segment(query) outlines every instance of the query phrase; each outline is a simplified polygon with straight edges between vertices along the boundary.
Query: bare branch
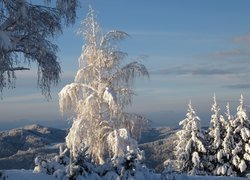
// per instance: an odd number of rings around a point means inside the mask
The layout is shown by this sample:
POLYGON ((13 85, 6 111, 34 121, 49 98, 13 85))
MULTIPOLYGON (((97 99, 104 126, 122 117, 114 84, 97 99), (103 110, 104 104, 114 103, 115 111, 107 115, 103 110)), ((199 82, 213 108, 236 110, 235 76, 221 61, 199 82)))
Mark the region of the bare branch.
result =
POLYGON ((16 67, 7 69, 9 71, 13 71, 26 70, 30 70, 30 68, 20 67, 16 67))

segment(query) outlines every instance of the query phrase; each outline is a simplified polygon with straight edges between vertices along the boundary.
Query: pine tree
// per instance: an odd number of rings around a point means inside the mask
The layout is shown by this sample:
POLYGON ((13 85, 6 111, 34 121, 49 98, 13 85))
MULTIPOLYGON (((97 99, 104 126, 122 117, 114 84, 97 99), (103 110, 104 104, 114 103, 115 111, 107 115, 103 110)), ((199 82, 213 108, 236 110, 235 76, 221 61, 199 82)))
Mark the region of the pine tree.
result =
POLYGON ((244 176, 245 173, 247 169, 247 166, 249 166, 250 156, 250 144, 249 146, 250 138, 250 121, 248 118, 242 94, 240 100, 240 104, 237 108, 236 118, 232 121, 234 144, 232 151, 232 164, 233 164, 235 168, 234 169, 237 173, 239 175, 244 176))
MULTIPOLYGON (((127 54, 118 49, 117 42, 124 39, 128 36, 125 32, 119 31, 111 31, 106 34, 103 33, 100 26, 97 22, 93 9, 90 7, 89 12, 83 23, 83 28, 78 31, 84 37, 85 43, 82 50, 82 53, 79 58, 79 69, 75 77, 75 81, 65 86, 59 94, 59 102, 61 111, 64 112, 74 111, 74 117, 72 126, 66 139, 67 146, 71 149, 73 157, 77 156, 78 148, 82 143, 88 147, 88 152, 92 157, 93 161, 98 164, 103 164, 106 156, 112 156, 116 153, 120 153, 119 147, 113 147, 109 148, 107 145, 107 138, 111 133, 121 141, 123 136, 117 132, 126 132, 128 137, 139 138, 141 132, 146 122, 144 118, 140 116, 123 112, 124 108, 131 103, 134 92, 132 89, 133 80, 138 76, 149 76, 148 72, 145 66, 135 61, 124 65, 123 61, 126 59, 127 54), (122 128, 126 129, 123 131, 118 130, 122 128), (109 151, 114 154, 109 155, 109 151), (115 148, 115 152, 111 151, 115 148)), ((114 143, 115 146, 120 143, 114 143)))
POLYGON ((221 146, 224 134, 224 127, 225 121, 223 116, 219 114, 220 110, 219 106, 218 105, 216 100, 216 96, 214 95, 213 99, 214 103, 212 106, 211 110, 213 113, 211 117, 210 127, 208 131, 212 141, 210 150, 211 149, 216 152, 220 147, 221 146))
POLYGON ((223 160, 221 164, 217 169, 214 174, 219 175, 236 176, 236 172, 233 169, 232 159, 233 155, 232 154, 232 150, 234 147, 234 137, 232 124, 234 119, 230 112, 230 107, 228 102, 226 108, 226 114, 225 112, 227 119, 225 125, 225 136, 222 143, 223 154, 221 154, 220 159, 224 159, 223 160))
POLYGON ((226 153, 229 154, 231 151, 233 147, 234 142, 233 135, 233 124, 232 124, 234 120, 234 118, 231 114, 230 110, 230 106, 228 102, 227 104, 226 109, 227 122, 226 120, 226 134, 222 144, 226 153))
POLYGON ((206 151, 204 144, 204 136, 201 130, 200 123, 200 118, 197 116, 195 111, 192 106, 191 101, 188 105, 188 109, 187 111, 186 118, 179 123, 182 127, 182 129, 177 132, 178 139, 176 145, 177 143, 176 150, 177 162, 178 170, 182 172, 185 172, 192 175, 201 174, 205 174, 204 169, 204 162, 203 162, 206 151))
POLYGON ((213 100, 213 104, 211 110, 213 113, 211 117, 210 128, 209 126, 208 133, 208 140, 209 146, 208 150, 209 158, 209 162, 208 169, 215 175, 225 175, 224 173, 227 171, 222 171, 225 163, 223 159, 223 158, 226 154, 224 149, 222 145, 224 137, 225 137, 225 128, 226 122, 223 117, 224 116, 220 115, 220 109, 218 105, 216 100, 216 96, 214 94, 213 100))
POLYGON ((58 49, 57 45, 52 43, 52 38, 61 33, 63 24, 73 24, 76 16, 76 8, 78 5, 78 0, 72 0, 68 1, 62 0, 56 0, 56 6, 54 7, 50 4, 50 0, 45 0, 40 3, 33 3, 27 0, 2 0, 0 3, 0 92, 2 92, 4 87, 14 87, 16 76, 15 72, 19 70, 30 70, 29 66, 31 62, 37 63, 38 69, 38 85, 41 89, 43 94, 49 97, 50 95, 50 86, 58 83, 61 70, 56 53, 58 49), (28 65, 28 67, 23 67, 23 65, 28 65))

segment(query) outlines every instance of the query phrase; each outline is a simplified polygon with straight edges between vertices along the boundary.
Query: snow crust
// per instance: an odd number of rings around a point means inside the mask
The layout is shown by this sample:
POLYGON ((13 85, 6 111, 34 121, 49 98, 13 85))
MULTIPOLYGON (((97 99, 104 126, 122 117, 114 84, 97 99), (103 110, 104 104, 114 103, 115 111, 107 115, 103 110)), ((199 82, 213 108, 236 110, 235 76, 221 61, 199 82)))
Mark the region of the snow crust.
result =
POLYGON ((40 173, 33 173, 33 170, 8 170, 4 172, 4 174, 7 178, 9 180, 56 180, 56 178, 52 176, 46 174, 40 173))

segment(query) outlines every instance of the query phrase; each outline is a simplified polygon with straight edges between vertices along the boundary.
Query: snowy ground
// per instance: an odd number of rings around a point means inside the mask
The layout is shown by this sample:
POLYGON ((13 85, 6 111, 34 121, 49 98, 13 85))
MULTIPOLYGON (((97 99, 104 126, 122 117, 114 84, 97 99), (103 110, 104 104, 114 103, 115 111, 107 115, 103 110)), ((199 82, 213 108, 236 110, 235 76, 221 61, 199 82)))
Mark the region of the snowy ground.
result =
MULTIPOLYGON (((33 170, 6 170, 4 173, 7 178, 7 180, 45 180, 55 180, 57 179, 52 176, 46 175, 47 174, 37 173, 33 173, 33 170)), ((191 176, 181 175, 177 175, 176 178, 176 180, 214 180, 212 179, 221 180, 242 180, 247 178, 233 177, 228 177, 210 176, 191 176)), ((160 177, 158 176, 157 176, 158 178, 160 177)), ((0 178, 1 180, 1 176, 0 178)))
POLYGON ((4 173, 4 174, 7 178, 7 180, 55 180, 57 179, 52 176, 46 175, 47 174, 37 173, 33 173, 33 170, 6 170, 4 173))

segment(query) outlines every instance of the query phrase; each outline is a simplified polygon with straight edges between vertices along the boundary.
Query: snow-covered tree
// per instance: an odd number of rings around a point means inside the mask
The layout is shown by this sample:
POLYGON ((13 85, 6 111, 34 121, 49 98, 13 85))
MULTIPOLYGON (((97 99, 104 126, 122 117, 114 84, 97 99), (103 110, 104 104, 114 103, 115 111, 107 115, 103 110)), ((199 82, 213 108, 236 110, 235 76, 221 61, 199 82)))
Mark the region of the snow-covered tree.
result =
POLYGON ((233 148, 234 143, 233 134, 233 129, 232 124, 234 120, 234 118, 231 114, 230 110, 230 106, 229 103, 227 103, 226 108, 226 116, 227 118, 226 123, 226 127, 225 125, 226 131, 225 138, 223 140, 222 144, 226 154, 230 154, 230 153, 233 148))
POLYGON ((144 118, 137 115, 125 113, 124 108, 132 102, 132 98, 135 93, 132 88, 134 79, 139 76, 149 76, 148 72, 144 65, 134 61, 126 64, 122 61, 126 59, 127 54, 118 49, 117 42, 124 39, 128 36, 125 32, 113 30, 105 34, 102 31, 100 26, 97 22, 94 12, 90 6, 89 12, 83 23, 83 28, 79 30, 79 34, 83 35, 85 42, 79 60, 79 69, 76 74, 74 82, 65 86, 59 94, 59 101, 61 112, 74 112, 73 124, 66 139, 67 146, 71 149, 73 157, 77 155, 78 149, 82 143, 88 147, 88 152, 96 164, 103 164, 105 159, 110 151, 112 156, 121 155, 121 151, 123 151, 125 144, 129 145, 133 144, 131 136, 134 138, 139 138, 141 132, 146 122, 144 118), (109 148, 107 141, 108 135, 111 143, 114 147, 109 148), (119 129, 124 128, 123 131, 119 129))
POLYGON ((223 166, 225 162, 223 160, 223 156, 226 155, 224 149, 222 145, 223 140, 225 136, 225 129, 226 121, 225 121, 223 116, 221 115, 220 114, 220 110, 219 105, 218 105, 216 100, 216 96, 214 94, 213 100, 213 104, 211 109, 212 113, 213 113, 211 117, 210 126, 208 130, 208 136, 207 134, 208 142, 208 150, 209 158, 208 169, 213 172, 214 175, 221 175, 219 171, 216 169, 221 169, 221 166, 223 166))
POLYGON ((239 175, 244 175, 245 171, 247 170, 247 166, 249 166, 250 158, 250 144, 249 146, 250 140, 250 121, 247 115, 246 108, 244 104, 243 96, 241 95, 240 101, 240 105, 237 107, 237 111, 235 119, 232 121, 234 144, 232 151, 232 164, 233 164, 235 168, 234 169, 237 173, 239 175))
POLYGON ((49 159, 43 158, 39 156, 35 158, 35 167, 33 171, 35 173, 42 173, 46 174, 51 175, 58 179, 78 179, 78 177, 81 177, 81 179, 101 179, 101 178, 98 174, 98 173, 102 175, 105 169, 101 167, 101 173, 100 171, 100 167, 99 169, 93 164, 91 162, 87 153, 87 148, 82 146, 79 150, 76 157, 72 158, 69 155, 69 149, 65 148, 63 151, 61 146, 59 154, 54 157, 49 159))
MULTIPOLYGON (((82 147, 79 152, 77 157, 70 160, 68 153, 68 149, 65 149, 56 156, 51 159, 44 159, 38 156, 35 160, 35 166, 33 173, 42 173, 46 174, 51 175, 58 179, 75 179, 90 180, 88 179, 103 180, 101 179, 110 180, 116 179, 125 180, 129 179, 148 180, 170 180, 169 177, 175 177, 173 176, 169 176, 173 173, 166 172, 161 176, 155 173, 151 170, 146 167, 143 163, 144 157, 144 152, 137 149, 136 151, 128 149, 127 153, 122 156, 114 158, 105 162, 104 164, 98 165, 91 163, 88 155, 86 147, 82 147)), ((0 175, 1 178, 1 172, 0 175)))
POLYGON ((195 111, 192 106, 191 101, 190 101, 188 105, 187 114, 186 113, 186 118, 179 123, 182 127, 182 129, 177 132, 178 140, 177 138, 176 145, 176 151, 175 151, 177 159, 177 167, 180 172, 185 172, 192 175, 199 174, 205 174, 204 169, 204 162, 203 157, 205 156, 206 150, 205 146, 204 145, 204 136, 201 130, 200 123, 200 118, 197 116, 195 111))
MULTIPOLYGON (((143 163, 144 157, 144 152, 137 149, 136 151, 132 150, 128 150, 127 153, 122 156, 112 159, 112 168, 110 172, 102 178, 105 179, 119 179, 123 180, 130 179, 151 180, 160 179, 161 176, 156 174, 151 170, 146 167, 143 163)), ((164 174, 161 179, 167 179, 166 174, 164 174)))
POLYGON ((63 24, 70 24, 74 23, 76 15, 76 8, 78 5, 78 0, 58 0, 50 3, 51 0, 39 0, 42 2, 34 2, 26 0, 2 0, 0 3, 0 91, 2 92, 4 87, 14 87, 16 78, 15 71, 22 70, 30 70, 29 66, 31 62, 37 63, 38 69, 38 85, 41 89, 43 94, 50 97, 50 89, 51 85, 59 83, 58 82, 61 70, 57 55, 56 55, 58 47, 52 43, 51 39, 62 32, 62 28, 63 24), (53 7, 54 3, 56 7, 53 7))
POLYGON ((54 157, 50 159, 42 158, 44 157, 37 156, 34 161, 35 161, 35 167, 33 171, 35 173, 43 173, 54 176, 61 179, 62 177, 67 176, 67 172, 66 169, 68 169, 70 160, 67 154, 68 149, 62 150, 62 147, 60 147, 60 151, 59 154, 54 157))
POLYGON ((220 147, 221 146, 224 134, 224 129, 225 121, 223 116, 218 113, 220 113, 220 109, 218 103, 217 105, 216 97, 214 94, 213 100, 214 104, 212 106, 211 110, 213 113, 211 117, 210 126, 208 130, 209 137, 211 138, 211 145, 210 149, 216 153, 220 147))
POLYGON ((164 165, 165 167, 162 173, 161 174, 161 179, 171 180, 175 180, 176 179, 175 176, 177 174, 175 174, 173 166, 171 161, 169 160, 168 160, 164 162, 164 165))
POLYGON ((232 176, 236 176, 236 172, 233 169, 232 159, 233 155, 232 154, 232 150, 234 147, 234 137, 232 124, 234 119, 230 112, 230 108, 229 103, 227 103, 226 108, 226 113, 225 113, 227 118, 225 122, 225 136, 222 142, 222 148, 219 153, 218 152, 217 158, 220 163, 217 164, 217 168, 214 170, 214 174, 217 175, 223 175, 232 176))

